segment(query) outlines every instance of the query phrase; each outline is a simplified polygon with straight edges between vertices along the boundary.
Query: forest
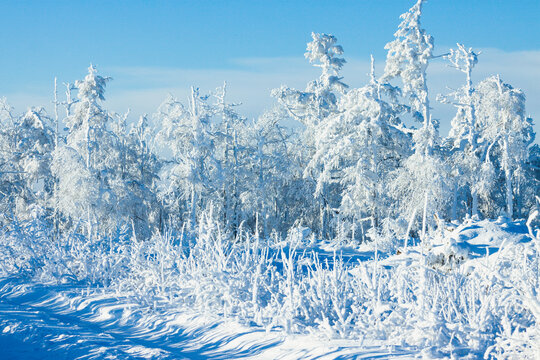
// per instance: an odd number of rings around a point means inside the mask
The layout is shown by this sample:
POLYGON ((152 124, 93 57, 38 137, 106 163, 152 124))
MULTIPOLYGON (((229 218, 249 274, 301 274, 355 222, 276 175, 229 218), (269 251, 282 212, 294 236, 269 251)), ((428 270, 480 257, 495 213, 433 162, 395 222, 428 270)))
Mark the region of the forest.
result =
MULTIPOLYGON (((320 76, 299 89, 283 86, 272 91, 275 106, 253 119, 242 116, 239 104, 228 101, 227 82, 208 92, 192 86, 189 99, 166 98, 155 113, 135 119, 128 113, 116 113, 106 110, 106 86, 111 80, 91 65, 83 79, 54 86, 52 115, 37 105, 18 115, 4 98, 0 105, 0 302, 21 302, 18 286, 61 292, 80 306, 97 295, 133 302, 146 311, 128 317, 132 327, 148 324, 148 312, 162 316, 184 310, 225 324, 229 321, 282 336, 308 336, 336 339, 391 346, 396 357, 419 354, 425 358, 536 358, 540 352, 540 150, 526 106, 525 93, 496 74, 474 83, 471 77, 482 55, 460 42, 447 53, 437 53, 432 36, 421 26, 423 0, 418 0, 400 19, 393 39, 386 44, 387 55, 384 69, 378 69, 372 56, 369 83, 354 89, 339 72, 347 65, 344 49, 333 34, 312 33, 305 53, 306 65, 320 68, 320 76), (428 66, 434 61, 447 63, 449 71, 462 79, 462 86, 439 95, 429 92, 428 66), (438 119, 429 99, 455 106, 453 119, 438 119), (439 134, 439 123, 451 123, 448 136, 439 134)), ((204 358, 237 358, 262 354, 265 347, 252 346, 247 352, 211 352, 203 346, 181 354, 204 358)), ((38 342, 35 328, 13 325, 14 319, 1 314, 0 327, 7 334, 38 342)), ((134 353, 109 345, 116 358, 137 358, 134 353)), ((174 358, 180 354, 169 350, 149 358, 174 358)), ((87 354, 68 344, 74 359, 87 354)), ((366 349, 349 348, 351 358, 366 349)), ((87 358, 101 358, 102 353, 90 353, 87 358)))

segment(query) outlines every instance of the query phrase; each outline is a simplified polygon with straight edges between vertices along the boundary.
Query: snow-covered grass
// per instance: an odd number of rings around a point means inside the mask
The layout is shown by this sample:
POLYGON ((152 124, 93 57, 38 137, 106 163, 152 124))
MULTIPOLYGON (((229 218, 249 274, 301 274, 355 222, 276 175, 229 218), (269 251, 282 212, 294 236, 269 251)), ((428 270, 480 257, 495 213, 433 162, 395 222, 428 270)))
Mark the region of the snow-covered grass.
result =
MULTIPOLYGON (((438 232, 405 248, 401 240, 395 239, 397 251, 386 252, 382 239, 356 247, 346 247, 294 237, 262 239, 242 230, 234 239, 209 218, 203 218, 195 234, 159 234, 146 241, 140 241, 120 232, 114 236, 94 239, 71 235, 55 238, 38 222, 15 224, 0 235, 0 273, 4 280, 0 295, 3 306, 30 304, 41 311, 69 314, 69 319, 93 324, 104 332, 112 331, 119 336, 148 333, 150 338, 170 336, 169 342, 163 339, 147 345, 154 347, 148 358, 168 358, 176 340, 179 347, 188 346, 175 334, 193 327, 198 343, 231 347, 229 355, 236 357, 275 354, 314 357, 322 351, 316 344, 326 343, 328 358, 337 357, 336 348, 348 355, 395 351, 396 355, 416 355, 431 358, 537 358, 540 353, 540 240, 539 231, 527 226, 525 221, 487 220, 442 226, 438 232), (46 301, 30 296, 40 288, 53 295, 46 301), (91 313, 80 312, 90 306, 91 313), (290 338, 299 340, 291 345, 290 338)), ((0 311, 3 336, 20 334, 26 339, 39 342, 39 337, 32 337, 12 312, 0 311)), ((213 357, 201 350, 198 355, 213 357)), ((137 351, 132 342, 129 349, 137 351)))

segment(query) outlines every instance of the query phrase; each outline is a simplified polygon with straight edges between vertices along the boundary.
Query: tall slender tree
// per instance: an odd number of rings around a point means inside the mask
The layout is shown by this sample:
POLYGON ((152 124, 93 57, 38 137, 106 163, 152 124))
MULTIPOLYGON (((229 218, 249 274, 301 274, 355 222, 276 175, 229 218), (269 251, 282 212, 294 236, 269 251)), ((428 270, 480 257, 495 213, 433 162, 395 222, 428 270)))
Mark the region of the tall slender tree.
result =
POLYGON ((388 43, 385 47, 388 51, 383 81, 387 82, 397 78, 401 79, 403 94, 409 99, 410 109, 414 118, 422 122, 422 128, 413 131, 413 146, 414 152, 399 171, 393 186, 396 192, 397 196, 401 198, 401 209, 405 216, 423 208, 422 217, 422 234, 425 235, 429 219, 436 214, 442 215, 446 201, 448 185, 446 179, 447 170, 438 152, 434 151, 439 144, 438 123, 431 117, 427 77, 427 70, 429 63, 433 58, 434 40, 421 26, 422 8, 426 0, 418 0, 409 11, 401 15, 402 21, 399 25, 394 40, 388 43))
POLYGON ((457 108, 457 112, 451 123, 451 128, 448 140, 452 149, 451 163, 453 167, 452 171, 455 178, 452 212, 452 218, 457 220, 458 206, 458 192, 460 188, 464 188, 470 193, 471 203, 470 215, 477 217, 479 213, 478 199, 480 190, 482 186, 482 148, 486 144, 479 143, 480 129, 476 117, 475 104, 473 99, 474 89, 472 81, 472 72, 478 61, 478 54, 461 44, 457 44, 457 48, 451 50, 445 57, 450 63, 452 67, 465 74, 466 80, 464 86, 447 96, 439 96, 440 101, 453 104, 457 108))

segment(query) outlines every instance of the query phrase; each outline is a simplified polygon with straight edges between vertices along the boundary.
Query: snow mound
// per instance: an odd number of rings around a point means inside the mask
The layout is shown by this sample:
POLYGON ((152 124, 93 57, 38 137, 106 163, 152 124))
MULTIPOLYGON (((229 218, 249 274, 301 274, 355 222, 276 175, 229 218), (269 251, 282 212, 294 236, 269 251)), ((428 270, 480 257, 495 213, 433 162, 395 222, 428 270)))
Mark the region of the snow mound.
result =
POLYGON ((519 221, 511 222, 504 218, 500 218, 496 221, 487 220, 479 221, 474 221, 470 220, 457 226, 450 226, 438 233, 429 243, 427 257, 427 263, 432 266, 437 266, 446 269, 451 269, 469 260, 488 256, 494 254, 499 251, 502 247, 528 243, 532 240, 529 234, 525 221, 519 221))

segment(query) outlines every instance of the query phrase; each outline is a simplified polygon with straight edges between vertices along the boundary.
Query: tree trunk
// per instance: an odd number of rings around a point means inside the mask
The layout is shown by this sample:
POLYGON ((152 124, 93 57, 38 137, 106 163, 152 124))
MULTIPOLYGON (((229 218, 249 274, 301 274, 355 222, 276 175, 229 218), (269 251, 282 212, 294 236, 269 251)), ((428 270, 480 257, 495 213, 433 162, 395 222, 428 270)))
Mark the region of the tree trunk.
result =
POLYGON ((476 190, 471 190, 472 200, 472 209, 471 213, 472 217, 478 217, 479 214, 478 209, 478 194, 476 190))
POLYGON ((423 215, 422 226, 422 243, 423 243, 425 239, 426 231, 427 223, 426 225, 427 217, 428 198, 428 193, 426 190, 425 194, 424 203, 423 215))
POLYGON ((504 141, 504 157, 507 158, 502 160, 505 162, 505 167, 506 189, 506 199, 507 215, 511 220, 513 217, 513 203, 512 180, 512 175, 510 166, 509 162, 508 149, 508 142, 506 138, 504 141))
POLYGON ((453 196, 452 208, 452 212, 451 217, 452 215, 452 220, 457 220, 457 208, 458 192, 458 188, 457 181, 454 185, 453 196))

